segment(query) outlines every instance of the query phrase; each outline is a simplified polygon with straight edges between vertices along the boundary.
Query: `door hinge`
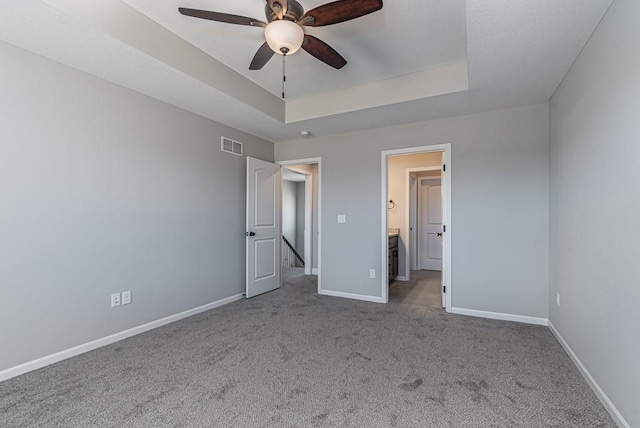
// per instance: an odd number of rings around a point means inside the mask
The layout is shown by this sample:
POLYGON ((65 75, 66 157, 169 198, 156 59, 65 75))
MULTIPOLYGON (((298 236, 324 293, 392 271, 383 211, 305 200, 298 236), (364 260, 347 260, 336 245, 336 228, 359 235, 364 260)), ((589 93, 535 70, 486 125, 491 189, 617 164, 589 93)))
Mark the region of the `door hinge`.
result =
POLYGON ((446 164, 443 164, 443 169, 442 167, 444 173, 445 171, 446 173, 446 164))
POLYGON ((443 225, 443 233, 446 232, 446 225, 443 225))
POLYGON ((443 286, 443 291, 446 295, 446 286, 443 286))

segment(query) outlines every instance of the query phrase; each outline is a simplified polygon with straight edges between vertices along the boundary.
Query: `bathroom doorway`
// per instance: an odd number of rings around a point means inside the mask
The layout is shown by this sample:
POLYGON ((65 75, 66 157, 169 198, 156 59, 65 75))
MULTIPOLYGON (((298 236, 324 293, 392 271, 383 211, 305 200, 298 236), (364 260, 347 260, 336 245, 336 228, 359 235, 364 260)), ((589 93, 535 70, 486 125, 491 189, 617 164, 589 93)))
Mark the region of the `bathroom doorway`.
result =
POLYGON ((450 144, 386 151, 382 151, 382 191, 384 206, 382 219, 383 243, 383 267, 382 292, 383 300, 411 304, 444 308, 450 311, 452 290, 450 283, 451 249, 450 242, 450 163, 450 144), (396 269, 392 255, 398 253, 396 269), (397 242, 397 249, 390 247, 397 242))

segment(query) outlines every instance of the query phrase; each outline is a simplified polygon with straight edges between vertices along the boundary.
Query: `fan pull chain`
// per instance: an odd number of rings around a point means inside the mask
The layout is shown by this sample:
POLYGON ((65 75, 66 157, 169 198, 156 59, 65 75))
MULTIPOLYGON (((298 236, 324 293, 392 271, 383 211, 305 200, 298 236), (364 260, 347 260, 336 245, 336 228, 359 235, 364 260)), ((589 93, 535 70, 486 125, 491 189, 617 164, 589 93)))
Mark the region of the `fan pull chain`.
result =
POLYGON ((282 57, 282 99, 285 99, 285 87, 286 79, 285 60, 286 56, 289 50, 288 48, 283 47, 282 49, 281 47, 282 57))

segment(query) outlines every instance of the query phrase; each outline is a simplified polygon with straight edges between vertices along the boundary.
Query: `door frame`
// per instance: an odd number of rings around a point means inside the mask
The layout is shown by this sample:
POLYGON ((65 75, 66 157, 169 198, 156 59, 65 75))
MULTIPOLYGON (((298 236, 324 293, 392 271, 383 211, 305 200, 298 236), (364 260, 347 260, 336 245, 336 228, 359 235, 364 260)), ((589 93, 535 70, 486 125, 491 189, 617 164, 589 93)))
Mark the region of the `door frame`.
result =
POLYGON ((384 304, 389 302, 388 277, 388 158, 393 156, 433 152, 443 152, 442 162, 447 167, 441 178, 443 189, 443 225, 446 225, 446 231, 443 235, 443 260, 442 283, 446 288, 445 301, 445 312, 452 312, 452 297, 453 291, 451 261, 452 261, 451 242, 452 225, 451 218, 451 196, 452 192, 451 183, 452 169, 451 154, 451 143, 438 144, 400 149, 386 150, 381 151, 381 197, 380 201, 381 223, 380 235, 381 263, 381 300, 384 304))
MULTIPOLYGON (((317 207, 318 205, 318 216, 317 220, 318 224, 318 232, 316 237, 318 245, 318 255, 318 266, 317 270, 318 280, 318 294, 322 294, 322 270, 321 266, 322 250, 322 174, 322 157, 314 157, 312 158, 308 158, 289 160, 276 161, 275 163, 283 167, 294 165, 304 165, 317 164, 318 168, 317 176, 318 196, 317 207)), ((310 266, 313 273, 313 257, 312 255, 310 266)), ((306 240, 307 236, 305 232, 305 246, 308 241, 310 245, 310 240, 306 240)), ((307 194, 307 184, 305 179, 305 194, 307 194)), ((310 227, 309 237, 313 233, 310 227)), ((313 197, 311 188, 310 196, 311 194, 311 202, 313 197)), ((306 213, 305 214, 305 224, 307 220, 306 213)), ((309 216, 309 222, 311 222, 311 216, 309 216)), ((305 211, 307 205, 305 200, 305 211)), ((305 275, 307 270, 305 265, 305 275)), ((314 212, 311 208, 311 214, 314 212)))
MULTIPOLYGON (((441 166, 430 166, 428 167, 417 167, 405 169, 405 201, 407 201, 407 208, 405 214, 405 230, 410 231, 410 210, 411 206, 410 193, 410 174, 415 172, 436 171, 441 171, 441 166)), ((414 244, 411 240, 411 233, 409 233, 409 239, 407 243, 407 247, 408 251, 406 253, 405 262, 406 281, 410 281, 410 270, 411 272, 410 257, 411 245, 414 244)), ((416 252, 415 256, 417 261, 420 254, 419 246, 416 246, 416 252)), ((416 210, 419 211, 419 197, 418 195, 417 200, 416 210)), ((416 245, 419 241, 418 235, 416 230, 416 245)), ((417 177, 418 184, 421 178, 422 177, 417 177)), ((416 229, 418 229, 418 223, 416 220, 416 229)), ((442 175, 438 178, 442 179, 442 175)))
POLYGON ((304 203, 305 207, 305 221, 304 244, 304 249, 305 255, 310 261, 305 266, 305 275, 311 275, 312 273, 313 262, 312 239, 312 231, 313 208, 312 210, 313 202, 313 177, 311 174, 307 174, 305 180, 305 199, 304 203))

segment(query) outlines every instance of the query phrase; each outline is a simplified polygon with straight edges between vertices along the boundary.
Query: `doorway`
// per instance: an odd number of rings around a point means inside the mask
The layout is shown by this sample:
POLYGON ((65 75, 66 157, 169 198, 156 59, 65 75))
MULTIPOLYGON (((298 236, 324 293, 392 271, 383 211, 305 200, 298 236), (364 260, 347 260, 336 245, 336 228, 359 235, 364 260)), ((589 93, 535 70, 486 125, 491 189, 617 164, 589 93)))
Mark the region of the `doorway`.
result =
POLYGON ((307 276, 311 274, 311 253, 310 249, 312 212, 311 213, 312 197, 311 190, 313 177, 310 172, 300 172, 283 166, 282 174, 282 268, 302 268, 307 276))
MULTIPOLYGON (((450 313, 453 290, 451 286, 451 200, 450 196, 451 178, 450 144, 437 145, 404 149, 383 151, 381 161, 382 191, 381 206, 382 220, 381 224, 382 252, 382 300, 388 303, 390 278, 388 274, 393 268, 389 263, 390 232, 398 235, 399 273, 394 282, 394 299, 398 288, 405 292, 413 287, 413 295, 418 288, 419 283, 429 283, 430 287, 440 291, 435 300, 435 306, 443 307, 450 313), (427 216, 421 227, 419 219, 427 216), (418 209, 421 201, 423 209, 418 209)), ((435 298, 424 295, 420 295, 421 299, 429 302, 435 298)), ((433 301, 428 306, 434 306, 433 301)))
POLYGON ((283 168, 283 197, 282 204, 283 214, 282 218, 283 232, 283 237, 287 239, 289 246, 284 239, 282 245, 283 259, 283 266, 289 259, 289 265, 300 267, 301 263, 300 259, 304 260, 304 275, 318 275, 318 293, 321 293, 322 276, 321 267, 321 158, 302 159, 276 162, 283 168), (298 253, 299 258, 289 249, 291 248, 298 253), (291 263, 292 258, 295 263, 291 263))
POLYGON ((305 196, 305 211, 312 215, 305 215, 304 245, 311 261, 308 273, 317 275, 318 294, 322 294, 321 279, 321 158, 314 158, 274 163, 247 156, 246 227, 246 272, 245 297, 250 298, 281 287, 283 274, 282 261, 282 213, 283 205, 282 198, 283 182, 282 177, 285 165, 290 169, 312 178, 305 177, 305 196))

